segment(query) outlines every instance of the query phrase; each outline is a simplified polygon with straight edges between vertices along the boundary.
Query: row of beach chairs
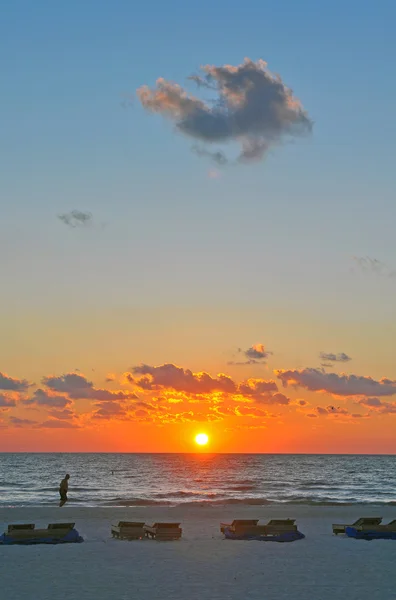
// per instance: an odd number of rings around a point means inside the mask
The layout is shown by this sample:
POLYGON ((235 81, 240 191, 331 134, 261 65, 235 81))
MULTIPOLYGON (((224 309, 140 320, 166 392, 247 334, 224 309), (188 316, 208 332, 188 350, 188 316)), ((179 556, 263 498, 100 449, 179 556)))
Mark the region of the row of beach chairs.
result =
MULTIPOLYGON (((220 523, 220 532, 227 536, 236 539, 242 539, 246 537, 268 538, 290 534, 299 534, 296 523, 294 519, 272 519, 268 523, 260 525, 258 520, 235 520, 231 523, 220 523)), ((52 544, 58 541, 83 541, 74 528, 75 523, 50 523, 46 529, 36 529, 34 524, 11 524, 3 535, 4 539, 12 539, 14 543, 27 543, 39 540, 43 542, 52 540, 52 544), (73 538, 72 533, 78 534, 73 538)), ((179 522, 157 522, 152 525, 147 525, 143 522, 129 521, 121 521, 111 526, 111 535, 116 539, 136 540, 148 538, 160 541, 179 540, 182 536, 182 529, 179 522)), ((335 535, 348 533, 346 529, 351 528, 360 533, 368 532, 376 534, 396 534, 396 519, 384 525, 381 517, 364 517, 351 524, 333 524, 332 528, 335 535)))
POLYGON ((159 522, 155 523, 151 526, 147 525, 143 522, 134 522, 120 521, 117 525, 112 525, 111 530, 112 535, 114 538, 131 540, 136 539, 142 539, 145 537, 158 540, 156 541, 168 541, 180 539, 182 535, 182 530, 180 527, 180 523, 169 523, 159 522))
POLYGON ((370 517, 366 518, 360 518, 351 524, 333 524, 332 527, 334 535, 344 534, 346 529, 346 528, 350 527, 362 532, 364 531, 368 531, 380 533, 382 532, 387 533, 387 532, 391 533, 396 532, 396 519, 391 521, 386 524, 382 524, 382 517, 370 517))

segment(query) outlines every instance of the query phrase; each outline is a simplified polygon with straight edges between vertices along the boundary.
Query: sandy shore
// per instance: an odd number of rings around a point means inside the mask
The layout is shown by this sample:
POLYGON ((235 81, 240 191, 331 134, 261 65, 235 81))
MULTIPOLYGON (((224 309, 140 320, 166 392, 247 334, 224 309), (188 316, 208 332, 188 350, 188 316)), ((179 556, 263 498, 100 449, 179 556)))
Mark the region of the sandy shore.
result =
POLYGON ((332 522, 351 522, 361 516, 381 516, 386 520, 396 518, 396 507, 351 506, 319 507, 290 505, 217 507, 189 506, 173 508, 79 508, 71 505, 63 507, 0 508, 0 527, 2 532, 9 522, 34 522, 37 527, 56 521, 73 521, 86 543, 56 546, 0 547, 0 584, 6 600, 60 600, 65 598, 84 600, 124 600, 144 598, 148 600, 192 600, 243 599, 278 600, 297 598, 301 600, 396 600, 396 541, 383 540, 368 542, 332 536, 332 522), (259 518, 263 520, 278 518, 296 518, 300 530, 306 534, 306 539, 288 544, 223 540, 218 523, 236 518, 259 518), (117 521, 136 519, 149 523, 158 520, 181 520, 184 538, 177 542, 136 541, 132 542, 113 540, 110 536, 110 524, 117 521))

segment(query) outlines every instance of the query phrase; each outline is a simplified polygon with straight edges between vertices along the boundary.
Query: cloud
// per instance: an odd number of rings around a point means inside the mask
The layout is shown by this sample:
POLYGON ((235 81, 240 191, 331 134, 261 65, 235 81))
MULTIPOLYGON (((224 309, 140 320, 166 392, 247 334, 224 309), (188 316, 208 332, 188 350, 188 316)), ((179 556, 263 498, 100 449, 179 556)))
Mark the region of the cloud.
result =
POLYGON ((94 388, 93 383, 89 381, 82 375, 74 373, 69 373, 58 377, 54 376, 44 377, 41 382, 47 387, 53 391, 67 394, 72 399, 87 399, 107 401, 116 400, 136 399, 138 397, 134 393, 126 390, 116 391, 112 391, 105 389, 100 389, 94 388))
MULTIPOLYGON (((334 354, 336 353, 330 353, 320 352, 319 356, 322 360, 326 361, 337 362, 342 362, 344 363, 349 361, 353 359, 346 354, 342 352, 343 353, 334 354)), ((330 365, 326 364, 323 366, 332 366, 330 365)))
POLYGON ((192 151, 196 154, 201 157, 205 157, 209 158, 219 166, 227 165, 228 161, 224 153, 220 151, 216 151, 212 152, 200 147, 192 146, 192 151))
POLYGON ((16 402, 15 399, 10 397, 3 394, 0 394, 0 408, 7 408, 14 407, 16 406, 16 402))
POLYGON ((59 429, 57 428, 66 429, 77 429, 81 426, 79 424, 67 421, 61 420, 51 420, 53 419, 45 421, 38 426, 41 428, 48 428, 46 429, 54 428, 59 429))
POLYGON ((127 409, 123 404, 119 402, 109 401, 103 401, 95 404, 96 409, 92 416, 95 419, 124 419, 128 417, 128 413, 127 409))
POLYGON ((76 413, 72 410, 68 408, 66 408, 62 410, 55 410, 49 411, 48 415, 56 419, 63 420, 71 420, 77 418, 77 417, 76 413))
POLYGON ((281 404, 286 405, 290 403, 290 399, 278 392, 278 387, 274 381, 268 381, 260 379, 251 378, 243 382, 238 385, 238 393, 245 397, 253 400, 258 403, 265 404, 281 404))
POLYGON ((204 372, 194 373, 190 370, 179 367, 171 363, 166 363, 159 366, 140 365, 132 368, 132 374, 128 373, 126 375, 127 379, 141 388, 147 390, 155 390, 163 388, 170 388, 179 391, 195 394, 203 394, 218 391, 222 391, 228 393, 232 393, 236 391, 236 386, 231 378, 223 374, 219 374, 217 378, 213 378, 209 374, 204 372), (142 376, 136 379, 135 375, 142 376))
POLYGON ((277 377, 281 380, 284 387, 289 385, 304 388, 310 391, 324 392, 338 396, 355 396, 359 395, 366 396, 387 396, 396 394, 396 382, 385 378, 378 381, 366 376, 349 375, 343 374, 327 373, 321 370, 313 368, 307 368, 299 370, 286 370, 280 369, 275 371, 277 377))
POLYGON ((362 405, 368 408, 373 411, 375 411, 381 414, 396 414, 396 403, 385 402, 375 397, 371 397, 369 398, 365 398, 358 400, 358 404, 362 405))
POLYGON ((382 276, 392 278, 396 277, 396 271, 391 269, 384 263, 374 258, 368 256, 364 257, 353 256, 353 260, 360 270, 366 273, 373 273, 382 276))
POLYGON ((4 390, 17 391, 25 391, 30 385, 27 380, 23 379, 24 380, 15 379, 6 375, 6 374, 0 372, 0 389, 4 390))
POLYGON ((269 353, 265 351, 264 345, 260 343, 254 345, 245 351, 244 353, 247 358, 253 359, 262 360, 268 357, 269 353))
POLYGON ((252 401, 265 404, 289 404, 290 400, 282 394, 278 393, 278 388, 276 382, 255 378, 251 378, 237 383, 230 377, 221 373, 215 378, 205 372, 194 373, 190 370, 179 367, 171 363, 167 363, 159 366, 142 365, 133 367, 130 373, 125 373, 125 378, 131 383, 147 391, 161 391, 165 399, 169 402, 175 404, 183 402, 217 402, 224 396, 239 400, 252 401))
POLYGON ((226 364, 236 366, 243 366, 255 364, 264 364, 263 362, 271 353, 265 349, 264 344, 258 343, 244 351, 240 348, 238 348, 238 353, 243 353, 243 354, 247 360, 241 361, 230 361, 226 364))
POLYGON ((332 416, 336 418, 346 419, 350 419, 363 418, 368 415, 364 415, 357 413, 350 413, 346 408, 342 407, 336 407, 331 405, 326 407, 316 406, 316 415, 311 413, 307 414, 308 417, 321 416, 332 416))
POLYGON ((66 225, 70 227, 75 228, 81 226, 86 226, 91 224, 93 219, 92 214, 88 212, 84 212, 77 210, 72 210, 71 212, 59 215, 58 217, 60 221, 61 221, 66 225))
POLYGON ((32 420, 21 418, 16 417, 14 416, 10 416, 9 419, 8 419, 12 426, 20 428, 21 427, 33 427, 37 425, 37 422, 32 420))
MULTIPOLYGON (((312 122, 300 103, 279 77, 272 74, 263 60, 254 61, 247 59, 238 66, 226 65, 219 67, 208 65, 201 67, 201 74, 190 77, 199 87, 211 90, 217 95, 214 103, 209 103, 189 94, 179 85, 161 78, 157 80, 155 89, 151 89, 146 85, 137 90, 138 97, 143 107, 148 111, 161 114, 174 122, 178 131, 199 142, 206 144, 236 142, 240 148, 238 162, 242 163, 262 160, 270 148, 279 144, 290 136, 295 136, 312 132, 312 122)), ((203 155, 209 155, 219 164, 224 164, 228 160, 222 151, 216 152, 194 146, 194 152, 203 155)))
POLYGON ((71 400, 64 396, 56 395, 52 395, 40 388, 34 392, 32 397, 22 401, 24 404, 29 405, 34 404, 38 406, 43 406, 57 408, 63 408, 71 404, 71 400))

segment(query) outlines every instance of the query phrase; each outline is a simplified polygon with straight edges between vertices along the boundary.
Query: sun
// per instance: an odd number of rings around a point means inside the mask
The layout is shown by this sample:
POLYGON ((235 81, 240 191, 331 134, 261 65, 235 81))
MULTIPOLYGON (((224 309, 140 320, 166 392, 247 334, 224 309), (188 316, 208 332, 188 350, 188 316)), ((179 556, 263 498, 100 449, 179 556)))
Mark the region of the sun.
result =
POLYGON ((199 445, 203 446, 207 444, 209 440, 208 435, 204 433, 198 433, 195 438, 195 442, 199 445))

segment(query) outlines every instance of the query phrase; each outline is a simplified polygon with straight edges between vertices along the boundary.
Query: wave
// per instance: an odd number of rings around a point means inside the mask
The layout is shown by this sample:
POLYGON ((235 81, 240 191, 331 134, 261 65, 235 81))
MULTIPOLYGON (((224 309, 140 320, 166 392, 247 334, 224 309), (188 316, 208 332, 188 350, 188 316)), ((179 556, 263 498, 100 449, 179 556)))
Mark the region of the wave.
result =
MULTIPOLYGON (((387 501, 373 500, 367 501, 352 499, 341 500, 329 499, 299 498, 287 499, 270 499, 263 497, 237 498, 233 497, 218 499, 192 499, 184 501, 175 501, 163 499, 156 500, 152 499, 135 497, 131 498, 114 498, 109 500, 99 499, 93 504, 82 499, 73 497, 69 502, 81 506, 143 507, 198 506, 216 507, 237 505, 244 506, 295 505, 308 506, 327 507, 363 505, 370 506, 396 506, 396 500, 387 501)), ((33 506, 52 506, 54 502, 49 502, 45 499, 39 500, 22 500, 13 501, 6 499, 0 501, 0 507, 33 506)))
POLYGON ((348 501, 327 500, 305 499, 296 499, 284 500, 261 498, 227 498, 229 499, 188 501, 181 504, 185 506, 190 505, 206 505, 210 506, 243 505, 261 506, 272 505, 296 505, 319 506, 342 506, 365 505, 373 505, 396 506, 396 501, 362 501, 358 500, 348 501))
POLYGON ((108 506, 119 506, 123 507, 134 506, 170 506, 175 504, 175 502, 164 500, 154 500, 139 498, 132 498, 128 499, 122 498, 115 498, 115 499, 107 501, 104 504, 108 506))
MULTIPOLYGON (((74 487, 74 486, 70 488, 69 493, 78 492, 103 492, 106 488, 97 488, 91 487, 93 488, 85 487, 74 487)), ((35 488, 31 488, 32 491, 37 492, 57 492, 59 488, 59 484, 55 486, 49 487, 35 488)), ((107 489, 111 489, 112 488, 108 488, 107 489)))
POLYGON ((221 494, 210 492, 190 491, 192 492, 184 491, 176 491, 178 492, 160 493, 154 494, 155 498, 165 499, 178 498, 200 497, 207 498, 215 498, 222 495, 221 494))
POLYGON ((5 487, 3 488, 12 487, 24 487, 24 484, 15 482, 0 481, 0 487, 5 487))
POLYGON ((234 486, 229 488, 229 490, 234 491, 252 491, 258 488, 257 487, 256 485, 240 485, 238 486, 234 486))

